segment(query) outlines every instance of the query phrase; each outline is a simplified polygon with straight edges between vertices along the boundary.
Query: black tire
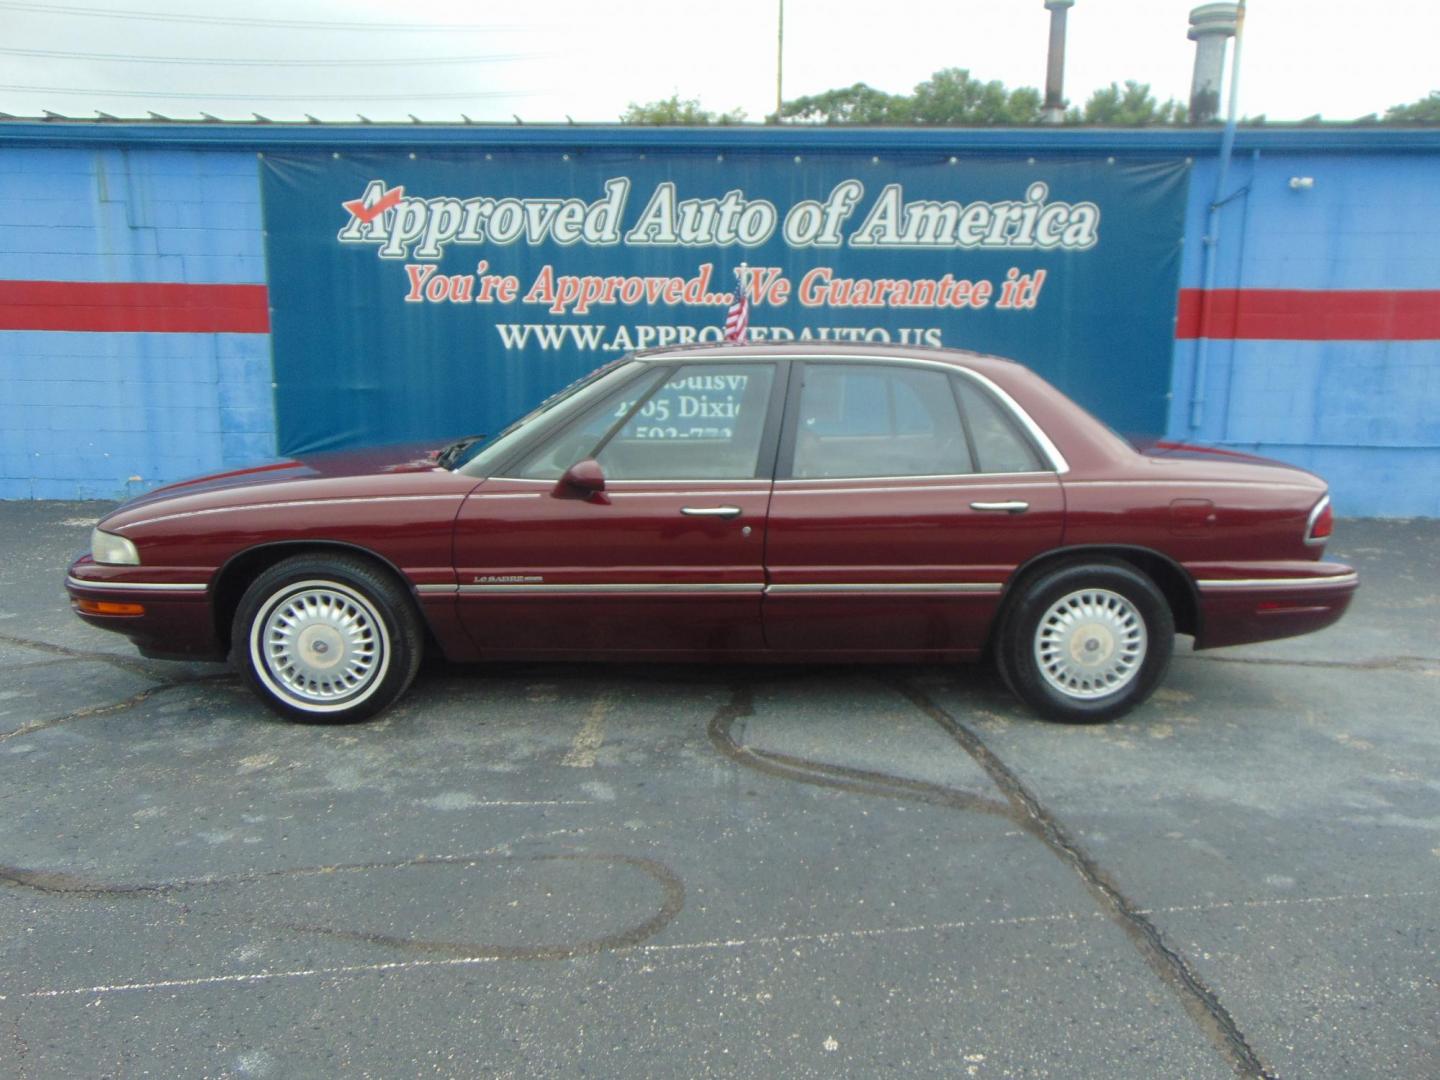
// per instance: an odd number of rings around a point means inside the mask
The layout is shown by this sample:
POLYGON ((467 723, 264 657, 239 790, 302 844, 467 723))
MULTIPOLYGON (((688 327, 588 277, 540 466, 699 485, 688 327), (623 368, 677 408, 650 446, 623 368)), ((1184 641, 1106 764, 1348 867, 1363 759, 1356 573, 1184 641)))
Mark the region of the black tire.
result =
POLYGON ((409 596, 389 573, 364 558, 340 554, 306 554, 288 558, 259 574, 243 594, 232 623, 231 661, 263 703, 281 716, 303 723, 347 723, 371 717, 397 700, 411 684, 420 663, 423 641, 419 620, 409 596))
POLYGON ((1020 695, 1007 661, 1005 644, 1009 621, 1009 609, 1002 612, 1001 621, 994 631, 989 659, 996 674, 1012 696, 1019 697, 1020 695))
POLYGON ((1047 719, 1077 724, 1112 720, 1146 701, 1162 679, 1173 655, 1174 619, 1166 600, 1150 579, 1129 565, 1117 563, 1071 563, 1043 572, 1024 586, 1004 617, 995 650, 996 665, 1004 681, 1021 700, 1047 719))

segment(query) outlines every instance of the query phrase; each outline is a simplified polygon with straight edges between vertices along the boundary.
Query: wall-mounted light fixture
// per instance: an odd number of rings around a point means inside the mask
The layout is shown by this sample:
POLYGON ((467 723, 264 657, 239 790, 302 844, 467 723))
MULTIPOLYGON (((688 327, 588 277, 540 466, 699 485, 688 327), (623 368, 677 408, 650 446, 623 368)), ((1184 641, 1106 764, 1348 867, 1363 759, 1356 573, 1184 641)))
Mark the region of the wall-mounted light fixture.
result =
POLYGON ((1308 176, 1292 176, 1289 181, 1289 185, 1290 189, 1295 191, 1312 189, 1315 185, 1315 178, 1308 176))

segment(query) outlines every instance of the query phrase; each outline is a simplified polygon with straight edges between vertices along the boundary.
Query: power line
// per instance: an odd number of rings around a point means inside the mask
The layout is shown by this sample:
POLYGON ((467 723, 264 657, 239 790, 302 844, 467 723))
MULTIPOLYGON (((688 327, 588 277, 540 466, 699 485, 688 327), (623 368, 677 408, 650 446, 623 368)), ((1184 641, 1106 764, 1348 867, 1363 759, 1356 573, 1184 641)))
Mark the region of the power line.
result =
POLYGON ((293 20, 203 15, 185 13, 106 9, 66 5, 14 2, 10 0, 0 0, 0 8, 46 14, 78 15, 103 18, 199 24, 341 31, 430 32, 508 32, 526 28, 510 25, 385 23, 314 20, 293 20))
POLYGON ((516 53, 464 56, 357 59, 240 59, 146 56, 0 47, 0 54, 51 58, 163 64, 183 64, 217 66, 291 66, 298 67, 420 65, 485 63, 537 58, 546 54, 534 53, 516 53))
POLYGON ((414 92, 399 94, 376 94, 362 91, 344 94, 268 94, 179 92, 164 90, 123 90, 96 88, 79 89, 75 88, 0 84, 0 91, 26 92, 103 97, 149 98, 159 100, 178 100, 295 101, 351 101, 355 102, 421 100, 460 100, 484 98, 532 97, 547 91, 488 91, 432 93, 414 92))

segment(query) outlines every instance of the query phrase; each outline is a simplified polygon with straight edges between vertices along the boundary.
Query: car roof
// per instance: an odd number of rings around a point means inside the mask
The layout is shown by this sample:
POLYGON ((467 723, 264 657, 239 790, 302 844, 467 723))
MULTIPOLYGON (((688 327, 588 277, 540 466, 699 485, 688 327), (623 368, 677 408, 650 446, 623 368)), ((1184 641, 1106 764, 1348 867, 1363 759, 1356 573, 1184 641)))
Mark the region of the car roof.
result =
POLYGON ((705 360, 732 360, 790 358, 825 361, 863 360, 880 362, 918 360, 970 368, 983 374, 1024 369, 1024 365, 1012 360, 972 351, 931 346, 809 340, 765 342, 691 344, 636 351, 632 358, 641 362, 705 360))

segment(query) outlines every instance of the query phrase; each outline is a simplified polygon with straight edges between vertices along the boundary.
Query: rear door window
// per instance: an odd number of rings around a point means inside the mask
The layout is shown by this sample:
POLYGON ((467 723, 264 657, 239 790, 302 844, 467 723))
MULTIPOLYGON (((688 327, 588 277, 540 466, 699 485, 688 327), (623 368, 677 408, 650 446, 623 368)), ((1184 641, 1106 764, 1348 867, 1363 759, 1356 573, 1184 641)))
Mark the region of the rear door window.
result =
POLYGON ((836 364, 806 364, 796 420, 792 477, 799 478, 890 477, 966 474, 976 471, 948 375, 941 371, 899 366, 836 364))

